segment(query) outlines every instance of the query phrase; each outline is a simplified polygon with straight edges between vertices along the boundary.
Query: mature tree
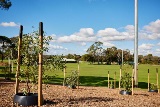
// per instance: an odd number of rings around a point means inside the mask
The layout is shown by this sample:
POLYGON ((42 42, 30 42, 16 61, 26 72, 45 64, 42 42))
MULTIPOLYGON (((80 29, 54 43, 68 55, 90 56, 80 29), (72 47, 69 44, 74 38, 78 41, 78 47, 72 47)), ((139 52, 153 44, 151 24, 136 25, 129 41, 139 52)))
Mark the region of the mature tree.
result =
POLYGON ((79 55, 74 54, 74 58, 77 62, 78 61, 81 59, 81 56, 79 55))
POLYGON ((13 45, 12 50, 12 55, 13 59, 17 59, 18 54, 17 56, 18 53, 16 49, 15 47, 14 49, 14 45, 18 43, 18 37, 19 36, 15 37, 10 38, 10 39, 12 43, 12 47, 13 45))
POLYGON ((12 5, 13 4, 9 1, 11 0, 0 0, 0 8, 3 9, 8 10, 12 5))
POLYGON ((127 49, 123 51, 123 55, 125 55, 123 57, 125 62, 131 61, 129 60, 133 58, 131 58, 132 56, 130 53, 130 51, 131 50, 127 49))
POLYGON ((107 48, 105 52, 106 54, 107 60, 107 64, 111 64, 111 62, 118 62, 118 55, 117 57, 118 53, 117 48, 113 46, 114 47, 108 48, 107 48))
POLYGON ((92 55, 90 54, 85 54, 83 55, 82 55, 81 59, 82 61, 93 62, 93 58, 94 59, 92 55))
POLYGON ((8 49, 8 47, 9 49, 12 44, 11 40, 7 37, 5 36, 0 36, 0 52, 2 56, 1 58, 3 63, 4 55, 4 54, 8 49))
POLYGON ((98 61, 98 65, 99 63, 99 59, 102 53, 102 49, 104 49, 102 47, 103 43, 99 41, 97 42, 96 42, 90 46, 87 50, 87 52, 93 56, 95 61, 96 57, 98 61))
POLYGON ((65 56, 67 59, 74 59, 76 57, 72 54, 69 54, 65 56))

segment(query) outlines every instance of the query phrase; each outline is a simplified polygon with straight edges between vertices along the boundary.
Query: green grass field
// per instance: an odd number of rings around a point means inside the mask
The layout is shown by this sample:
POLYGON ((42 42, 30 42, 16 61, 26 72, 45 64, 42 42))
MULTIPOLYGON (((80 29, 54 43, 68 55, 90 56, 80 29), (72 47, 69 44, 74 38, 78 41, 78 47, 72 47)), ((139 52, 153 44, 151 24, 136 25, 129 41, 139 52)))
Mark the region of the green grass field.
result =
MULTIPOLYGON (((118 86, 119 77, 120 67, 119 65, 91 65, 88 63, 80 63, 80 85, 91 86, 107 86, 108 82, 108 70, 110 75, 110 80, 113 80, 115 72, 116 72, 116 85, 118 86)), ((156 83, 156 69, 157 67, 160 71, 160 66, 158 65, 139 65, 138 68, 139 68, 138 71, 139 72, 138 75, 139 87, 142 88, 147 88, 148 83, 148 68, 150 71, 150 83, 156 83)), ((63 82, 63 72, 61 71, 56 71, 54 72, 48 72, 48 75, 52 76, 56 76, 48 82, 52 83, 56 83, 59 84, 63 82)), ((66 77, 69 76, 72 70, 77 70, 78 68, 78 64, 76 63, 68 63, 67 66, 66 72, 66 77)), ((123 74, 124 69, 132 74, 132 67, 127 65, 127 66, 124 65, 122 72, 123 74)), ((160 77, 160 72, 159 75, 160 77)))
MULTIPOLYGON (((98 65, 96 64, 92 65, 86 62, 82 62, 81 64, 80 62, 80 85, 89 86, 108 86, 108 70, 110 74, 110 80, 113 80, 115 72, 116 72, 116 84, 118 88, 119 74, 120 70, 120 66, 118 65, 98 65)), ((138 67, 138 74, 139 88, 142 88, 147 89, 148 73, 148 68, 150 71, 150 83, 156 83, 156 68, 158 68, 160 72, 160 66, 158 65, 141 65, 141 63, 138 67)), ((57 84, 62 84, 63 82, 63 74, 65 74, 61 71, 53 71, 55 72, 48 71, 50 72, 46 72, 50 77, 50 79, 46 82, 50 83, 57 84)), ((77 70, 78 68, 78 64, 76 63, 69 63, 65 64, 67 65, 66 73, 66 77, 70 75, 72 70, 77 70)), ((131 75, 132 71, 132 68, 133 67, 124 65, 122 72, 126 69, 126 71, 130 72, 131 75)), ((0 71, 0 77, 4 77, 4 73, 1 72, 1 70, 0 71)), ((14 73, 10 76, 12 76, 14 80, 14 77, 15 73, 14 73)), ((13 68, 16 69, 16 66, 13 68)), ((0 67, 0 69, 3 68, 1 67, 0 67)), ((159 72, 159 74, 160 77, 160 73, 159 72)), ((160 81, 159 82, 160 84, 160 81)))

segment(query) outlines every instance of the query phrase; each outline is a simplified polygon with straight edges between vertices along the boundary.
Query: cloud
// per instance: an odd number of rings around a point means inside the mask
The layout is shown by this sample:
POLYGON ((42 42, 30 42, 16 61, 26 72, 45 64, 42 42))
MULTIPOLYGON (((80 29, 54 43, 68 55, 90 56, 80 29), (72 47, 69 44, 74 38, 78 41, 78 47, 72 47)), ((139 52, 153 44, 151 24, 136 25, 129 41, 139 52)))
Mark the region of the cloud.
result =
POLYGON ((113 44, 108 42, 104 42, 103 45, 103 46, 108 47, 112 47, 116 45, 113 44))
MULTIPOLYGON (((125 26, 120 28, 122 29, 110 28, 101 29, 94 33, 94 29, 90 28, 82 28, 77 32, 70 34, 72 35, 57 36, 54 34, 51 35, 53 39, 52 42, 63 43, 77 43, 81 45, 82 46, 87 46, 88 42, 95 43, 93 42, 98 41, 103 42, 103 46, 106 47, 111 47, 116 45, 112 43, 114 42, 112 41, 119 41, 124 40, 122 41, 134 40, 134 26, 132 25, 129 25, 125 26)), ((151 40, 160 39, 160 21, 158 18, 157 20, 150 23, 139 29, 138 35, 141 40, 147 39, 151 40)), ((145 55, 151 53, 151 54, 157 52, 157 50, 153 49, 156 47, 154 47, 155 45, 160 46, 160 42, 156 44, 148 44, 144 43, 139 46, 139 54, 141 54, 145 55)), ((65 49, 67 50, 67 48, 65 48, 62 46, 57 45, 53 45, 51 49, 53 49, 61 51, 66 52, 65 49)))
POLYGON ((18 27, 19 25, 14 22, 8 22, 10 23, 6 22, 2 22, 0 25, 0 26, 7 27, 18 27))
POLYGON ((94 30, 91 28, 81 28, 80 31, 75 33, 68 36, 63 36, 58 38, 57 41, 60 42, 92 42, 96 40, 96 36, 94 34, 94 30))
POLYGON ((82 46, 86 46, 86 43, 84 42, 81 43, 82 46))
POLYGON ((160 39, 160 29, 159 31, 160 27, 160 19, 156 19, 158 20, 154 21, 143 27, 143 29, 140 33, 141 38, 144 39, 152 39, 150 40, 160 39))
POLYGON ((153 48, 154 44, 143 44, 139 46, 139 49, 142 50, 151 50, 153 48))
POLYGON ((128 40, 132 40, 134 37, 134 26, 132 25, 126 25, 128 26, 124 27, 125 31, 123 32, 121 32, 114 28, 106 28, 103 30, 99 30, 97 33, 98 38, 99 36, 99 41, 113 41, 128 40))
POLYGON ((160 42, 156 45, 160 46, 160 42))
POLYGON ((144 29, 149 32, 152 33, 160 33, 160 29, 159 31, 160 27, 160 19, 158 19, 154 22, 149 23, 149 25, 144 26, 144 29))
POLYGON ((52 37, 51 43, 52 42, 56 42, 57 38, 58 37, 54 34, 49 35, 52 37))
POLYGON ((160 49, 156 49, 156 51, 160 53, 160 49))
POLYGON ((49 49, 52 50, 52 49, 57 50, 67 50, 69 49, 62 47, 64 46, 55 45, 49 44, 49 49))
POLYGON ((152 44, 143 44, 139 46, 138 48, 138 52, 141 56, 142 55, 155 54, 155 50, 152 48, 156 45, 152 44))

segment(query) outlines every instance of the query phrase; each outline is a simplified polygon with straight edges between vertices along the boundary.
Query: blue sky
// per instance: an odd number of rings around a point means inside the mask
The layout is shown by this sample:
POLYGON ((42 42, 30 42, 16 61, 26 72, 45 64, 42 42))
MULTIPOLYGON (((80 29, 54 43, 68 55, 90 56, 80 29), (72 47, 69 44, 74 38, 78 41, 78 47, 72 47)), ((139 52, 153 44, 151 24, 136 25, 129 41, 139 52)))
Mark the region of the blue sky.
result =
MULTIPOLYGON (((76 54, 85 54, 90 45, 97 41, 103 42, 103 47, 106 48, 114 46, 118 48, 124 49, 129 49, 133 54, 134 44, 134 0, 12 0, 12 7, 8 11, 0 10, 0 35, 2 35, 10 37, 17 36, 19 32, 19 25, 24 25, 24 33, 29 33, 33 31, 38 29, 39 22, 43 22, 44 26, 44 30, 48 36, 52 36, 54 39, 50 44, 50 50, 48 54, 69 54, 67 53, 76 54)), ((160 13, 159 15, 160 7, 160 0, 138 0, 138 16, 139 42, 138 46, 139 50, 138 53, 144 55, 151 54, 155 55, 160 56, 160 13)))

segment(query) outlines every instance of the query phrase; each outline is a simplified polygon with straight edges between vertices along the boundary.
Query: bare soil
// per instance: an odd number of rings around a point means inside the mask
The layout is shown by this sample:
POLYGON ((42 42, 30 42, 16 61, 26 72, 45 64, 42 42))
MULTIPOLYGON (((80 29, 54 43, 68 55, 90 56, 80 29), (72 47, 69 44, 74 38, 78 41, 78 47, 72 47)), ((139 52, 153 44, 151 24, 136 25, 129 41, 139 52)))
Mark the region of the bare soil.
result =
MULTIPOLYGON (((58 85, 49 85, 49 87, 43 90, 43 92, 44 102, 43 107, 160 107, 160 95, 159 93, 155 93, 147 92, 147 90, 134 90, 134 95, 120 95, 119 92, 118 88, 116 89, 109 89, 106 87, 88 87, 80 86, 79 89, 70 89, 67 87, 62 86, 58 85)), ((14 94, 15 82, 8 82, 0 80, 0 107, 13 107, 13 98, 14 94)))

